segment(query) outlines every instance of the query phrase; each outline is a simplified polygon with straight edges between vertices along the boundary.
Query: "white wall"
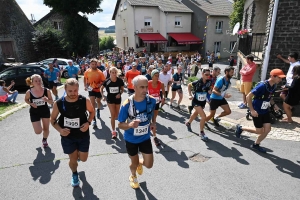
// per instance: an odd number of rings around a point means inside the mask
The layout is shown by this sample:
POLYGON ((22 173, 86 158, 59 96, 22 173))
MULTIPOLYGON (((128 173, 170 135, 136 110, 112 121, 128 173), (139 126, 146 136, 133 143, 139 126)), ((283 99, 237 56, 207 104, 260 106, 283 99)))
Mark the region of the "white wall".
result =
POLYGON ((178 32, 191 32, 191 17, 192 13, 168 13, 167 16, 167 33, 178 32), (181 17, 181 27, 176 27, 175 24, 175 16, 179 17, 180 15, 181 17))

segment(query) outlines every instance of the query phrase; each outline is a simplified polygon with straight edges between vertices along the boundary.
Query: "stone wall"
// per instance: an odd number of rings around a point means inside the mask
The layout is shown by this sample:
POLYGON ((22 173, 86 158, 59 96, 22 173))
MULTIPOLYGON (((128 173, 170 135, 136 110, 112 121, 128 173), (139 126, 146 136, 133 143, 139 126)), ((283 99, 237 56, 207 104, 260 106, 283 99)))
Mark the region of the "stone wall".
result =
MULTIPOLYGON (((27 63, 35 60, 35 56, 33 46, 31 42, 32 38, 32 33, 34 29, 32 25, 19 6, 14 0, 2 0, 0 8, 0 42, 12 42, 13 52, 12 56, 16 57, 16 61, 27 63)), ((0 57, 0 62, 5 62, 5 59, 1 52, 0 57)))

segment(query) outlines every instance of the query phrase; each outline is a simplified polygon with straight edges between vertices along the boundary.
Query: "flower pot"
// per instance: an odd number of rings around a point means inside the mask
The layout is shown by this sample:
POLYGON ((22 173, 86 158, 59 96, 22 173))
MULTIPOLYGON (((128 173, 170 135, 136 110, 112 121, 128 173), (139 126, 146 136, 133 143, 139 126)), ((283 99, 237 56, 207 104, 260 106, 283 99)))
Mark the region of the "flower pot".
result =
POLYGON ((238 36, 241 38, 247 38, 247 35, 245 34, 243 35, 238 36))

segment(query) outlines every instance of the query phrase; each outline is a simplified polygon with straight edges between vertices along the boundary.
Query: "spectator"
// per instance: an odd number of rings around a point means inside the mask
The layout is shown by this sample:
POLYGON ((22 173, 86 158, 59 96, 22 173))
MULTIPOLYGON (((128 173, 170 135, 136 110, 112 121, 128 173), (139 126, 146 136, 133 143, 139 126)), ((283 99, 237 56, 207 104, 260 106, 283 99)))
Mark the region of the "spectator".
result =
POLYGON ((6 87, 5 86, 6 84, 4 80, 0 80, 0 97, 1 101, 5 101, 14 103, 18 103, 16 101, 17 95, 18 97, 18 92, 17 90, 11 91, 9 90, 14 86, 15 82, 13 81, 12 81, 10 86, 6 87))
POLYGON ((232 54, 228 60, 229 62, 229 66, 233 67, 234 65, 234 56, 232 54))
POLYGON ((240 109, 247 108, 247 102, 246 97, 250 92, 252 88, 252 80, 254 75, 256 71, 256 64, 252 61, 254 61, 254 57, 252 55, 248 55, 246 58, 247 64, 240 70, 241 78, 241 83, 240 90, 243 95, 243 103, 242 103, 238 106, 240 109))
POLYGON ((285 112, 287 116, 286 118, 283 118, 283 121, 290 123, 292 123, 293 122, 292 117, 292 113, 291 109, 295 106, 299 104, 300 96, 300 65, 297 65, 293 67, 292 75, 293 74, 292 78, 293 78, 291 85, 289 86, 287 85, 283 88, 287 90, 287 95, 283 103, 283 107, 285 112))

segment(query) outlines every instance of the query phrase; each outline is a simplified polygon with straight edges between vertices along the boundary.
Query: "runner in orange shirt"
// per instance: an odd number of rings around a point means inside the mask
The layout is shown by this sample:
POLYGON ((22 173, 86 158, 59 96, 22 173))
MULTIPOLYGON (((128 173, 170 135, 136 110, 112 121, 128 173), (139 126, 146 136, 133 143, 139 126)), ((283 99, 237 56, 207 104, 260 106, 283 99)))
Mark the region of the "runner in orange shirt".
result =
MULTIPOLYGON (((98 119, 100 119, 100 115, 101 99, 102 97, 100 92, 100 88, 104 81, 105 81, 105 77, 101 70, 100 71, 97 67, 97 59, 92 59, 90 62, 90 67, 84 74, 84 80, 85 90, 89 92, 89 97, 91 101, 94 108, 95 108, 95 99, 97 102, 97 110, 96 114, 98 119)), ((97 127, 96 120, 95 116, 92 124, 95 127, 97 127)))
POLYGON ((132 83, 133 78, 141 74, 141 72, 137 70, 137 65, 134 61, 132 64, 132 69, 128 71, 127 72, 125 75, 125 80, 127 83, 128 92, 129 96, 133 94, 134 92, 134 87, 132 83))

